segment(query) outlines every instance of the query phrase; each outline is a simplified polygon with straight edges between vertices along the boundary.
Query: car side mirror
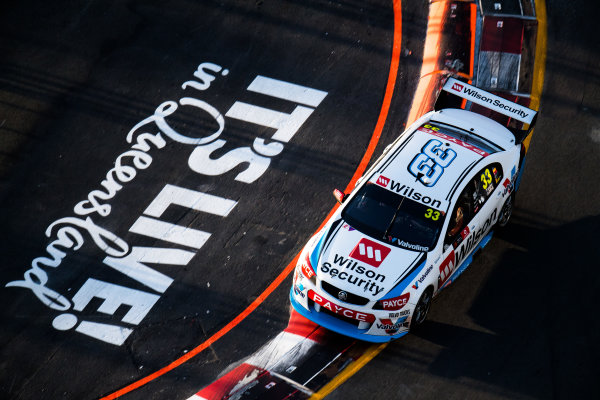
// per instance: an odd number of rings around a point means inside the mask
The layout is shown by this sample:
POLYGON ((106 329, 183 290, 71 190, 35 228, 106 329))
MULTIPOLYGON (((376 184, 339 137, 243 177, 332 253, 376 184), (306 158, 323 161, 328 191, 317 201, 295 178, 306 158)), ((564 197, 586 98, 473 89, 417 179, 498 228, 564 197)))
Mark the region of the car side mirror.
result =
POLYGON ((347 195, 338 189, 334 189, 333 194, 336 199, 340 204, 343 203, 347 195))

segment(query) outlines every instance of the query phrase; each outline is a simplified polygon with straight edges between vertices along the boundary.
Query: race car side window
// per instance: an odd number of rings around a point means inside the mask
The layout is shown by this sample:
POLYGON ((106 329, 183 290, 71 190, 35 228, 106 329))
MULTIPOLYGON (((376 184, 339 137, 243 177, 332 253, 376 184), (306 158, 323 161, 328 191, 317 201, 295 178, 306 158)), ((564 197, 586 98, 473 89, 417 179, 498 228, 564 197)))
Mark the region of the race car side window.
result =
POLYGON ((452 243, 459 244, 462 237, 461 234, 466 226, 470 223, 472 219, 479 211, 502 180, 503 172, 500 163, 493 163, 480 170, 469 182, 461 193, 453 210, 449 217, 450 221, 444 243, 446 246, 452 243))
POLYGON ((479 187, 480 203, 481 201, 480 207, 484 204, 493 192, 498 186, 502 178, 502 168, 500 164, 495 163, 486 167, 479 172, 479 187))

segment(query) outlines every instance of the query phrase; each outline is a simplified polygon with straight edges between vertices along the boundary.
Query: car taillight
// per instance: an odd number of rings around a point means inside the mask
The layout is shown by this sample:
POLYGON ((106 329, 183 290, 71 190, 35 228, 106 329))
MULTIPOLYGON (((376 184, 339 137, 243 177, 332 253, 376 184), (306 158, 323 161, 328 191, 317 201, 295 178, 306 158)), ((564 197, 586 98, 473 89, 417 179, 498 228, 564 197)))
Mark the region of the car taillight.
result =
POLYGON ((300 268, 303 275, 312 282, 316 284, 316 275, 310 261, 310 252, 306 252, 305 256, 301 259, 300 268))

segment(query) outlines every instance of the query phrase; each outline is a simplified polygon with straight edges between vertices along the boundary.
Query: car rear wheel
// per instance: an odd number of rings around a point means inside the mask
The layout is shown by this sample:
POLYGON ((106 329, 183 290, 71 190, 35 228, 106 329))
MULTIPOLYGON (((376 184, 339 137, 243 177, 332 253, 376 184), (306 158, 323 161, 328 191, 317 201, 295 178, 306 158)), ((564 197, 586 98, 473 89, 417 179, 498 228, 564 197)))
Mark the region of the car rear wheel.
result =
POLYGON ((505 202, 501 210, 500 215, 498 219, 497 226, 502 227, 506 226, 512 214, 513 208, 513 200, 514 196, 510 195, 505 202))
POLYGON ((411 329, 415 328, 423 324, 426 319, 428 313, 431 306, 433 291, 431 287, 428 287, 422 294, 417 304, 413 313, 411 325, 411 329))

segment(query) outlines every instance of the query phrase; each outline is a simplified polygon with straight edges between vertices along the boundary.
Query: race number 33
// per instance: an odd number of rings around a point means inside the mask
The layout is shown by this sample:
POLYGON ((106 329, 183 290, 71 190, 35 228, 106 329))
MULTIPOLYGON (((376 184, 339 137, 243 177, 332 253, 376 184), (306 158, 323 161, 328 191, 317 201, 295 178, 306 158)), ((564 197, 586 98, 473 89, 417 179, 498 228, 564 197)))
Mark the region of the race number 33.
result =
POLYGON ((408 171, 420 181, 424 185, 430 187, 435 185, 444 172, 444 169, 448 167, 456 157, 457 153, 450 148, 444 149, 442 142, 436 139, 431 139, 426 143, 421 152, 414 157, 408 167, 408 171))

